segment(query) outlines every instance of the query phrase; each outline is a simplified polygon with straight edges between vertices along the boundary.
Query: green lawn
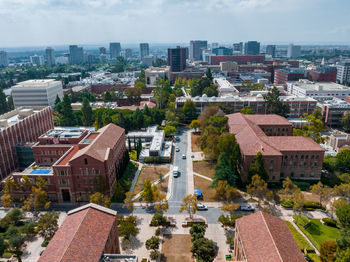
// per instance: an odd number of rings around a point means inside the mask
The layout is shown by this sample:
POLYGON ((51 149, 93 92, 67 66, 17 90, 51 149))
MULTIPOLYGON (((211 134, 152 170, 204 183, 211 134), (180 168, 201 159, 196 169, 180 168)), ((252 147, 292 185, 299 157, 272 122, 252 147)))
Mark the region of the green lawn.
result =
POLYGON ((339 234, 339 229, 332 227, 327 226, 322 224, 319 219, 310 219, 310 225, 306 228, 302 227, 304 226, 297 225, 316 247, 319 250, 322 243, 326 241, 334 241, 341 236, 339 234))
POLYGON ((309 243, 297 230, 292 224, 291 222, 287 221, 285 221, 293 236, 301 250, 303 251, 306 249, 308 252, 308 256, 312 261, 316 262, 320 262, 319 256, 315 253, 309 253, 310 251, 312 252, 316 251, 314 249, 309 243))

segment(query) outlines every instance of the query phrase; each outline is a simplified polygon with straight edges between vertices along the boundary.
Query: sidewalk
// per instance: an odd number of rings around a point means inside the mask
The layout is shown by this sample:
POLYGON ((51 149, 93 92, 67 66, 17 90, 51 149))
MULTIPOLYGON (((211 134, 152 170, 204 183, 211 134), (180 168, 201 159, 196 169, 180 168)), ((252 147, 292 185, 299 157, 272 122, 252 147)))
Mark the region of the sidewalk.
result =
POLYGON ((186 158, 187 164, 187 195, 190 194, 194 194, 194 187, 193 168, 193 164, 191 156, 192 156, 191 143, 191 131, 188 131, 187 134, 187 160, 186 158))

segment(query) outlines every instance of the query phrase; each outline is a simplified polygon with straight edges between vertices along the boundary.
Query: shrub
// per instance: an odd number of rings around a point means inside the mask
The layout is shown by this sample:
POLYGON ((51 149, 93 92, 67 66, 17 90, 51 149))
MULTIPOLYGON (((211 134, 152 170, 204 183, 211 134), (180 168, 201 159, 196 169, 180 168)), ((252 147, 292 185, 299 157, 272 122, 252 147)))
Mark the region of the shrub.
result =
POLYGON ((155 232, 155 235, 158 236, 160 235, 160 228, 157 228, 155 232))
POLYGON ((150 226, 158 227, 159 226, 163 226, 167 224, 166 218, 160 213, 156 212, 153 216, 151 222, 150 221, 150 226))
POLYGON ((323 208, 322 205, 321 205, 317 202, 310 201, 306 201, 304 204, 304 208, 308 210, 309 209, 313 209, 311 210, 317 209, 321 209, 323 208))
POLYGON ((150 254, 150 258, 153 260, 157 260, 157 259, 159 255, 159 253, 155 251, 152 251, 150 254))
POLYGON ((3 252, 5 253, 1 256, 4 258, 10 258, 14 255, 12 253, 8 252, 3 252))
POLYGON ((323 221, 325 225, 332 227, 336 227, 337 229, 337 224, 336 220, 335 220, 328 218, 323 218, 322 221, 323 221))
POLYGON ((46 247, 49 243, 50 242, 46 240, 44 241, 43 241, 41 245, 42 247, 46 247))
POLYGON ((292 199, 286 199, 282 201, 281 202, 281 206, 285 207, 286 208, 293 208, 294 202, 292 199))
POLYGON ((337 243, 334 241, 326 241, 322 243, 320 247, 320 258, 322 262, 334 261, 335 260, 335 256, 337 248, 337 243))

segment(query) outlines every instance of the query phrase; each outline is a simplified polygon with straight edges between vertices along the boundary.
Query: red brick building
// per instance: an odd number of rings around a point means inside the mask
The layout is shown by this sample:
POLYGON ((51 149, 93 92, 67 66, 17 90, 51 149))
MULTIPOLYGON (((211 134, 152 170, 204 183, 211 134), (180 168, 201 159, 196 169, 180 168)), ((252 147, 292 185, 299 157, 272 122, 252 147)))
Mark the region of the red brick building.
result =
POLYGON ((309 138, 297 136, 292 136, 292 124, 286 119, 277 115, 246 115, 239 113, 227 115, 229 132, 235 134, 236 139, 240 147, 242 158, 242 162, 241 177, 242 181, 246 182, 249 168, 251 163, 259 151, 262 154, 266 169, 269 175, 269 182, 275 182, 280 181, 288 176, 295 179, 303 179, 316 180, 320 179, 324 154, 324 149, 319 145, 309 138))
POLYGON ((304 262, 305 259, 292 234, 286 224, 285 221, 279 218, 260 211, 244 217, 237 219, 235 225, 234 244, 233 261, 259 262, 263 261, 298 262, 304 262))
POLYGON ((305 71, 302 69, 276 69, 274 73, 274 85, 286 85, 286 82, 289 81, 297 81, 300 79, 306 78, 305 77, 305 71))
MULTIPOLYGON (((33 147, 33 151, 35 163, 20 173, 13 173, 12 176, 18 184, 24 174, 34 181, 36 177, 40 176, 48 181, 47 191, 51 200, 60 202, 65 201, 88 201, 90 194, 95 192, 101 188, 105 188, 105 194, 112 196, 112 191, 114 183, 122 174, 126 166, 128 158, 127 158, 125 130, 113 124, 109 124, 95 132, 78 128, 74 129, 54 129, 41 136, 38 143, 33 147)), ((22 192, 16 192, 17 195, 22 192)))
POLYGON ((312 70, 309 71, 308 74, 309 79, 315 82, 336 82, 337 72, 337 68, 335 67, 319 67, 319 68, 312 70))
POLYGON ((44 252, 39 258, 38 262, 70 262, 74 261, 95 262, 99 262, 103 254, 119 254, 120 250, 116 218, 117 212, 113 210, 91 203, 79 208, 69 211, 67 217, 54 236, 50 241, 44 252))
POLYGON ((2 179, 18 168, 17 158, 16 154, 15 145, 19 143, 33 142, 37 141, 38 137, 50 129, 54 127, 52 116, 52 109, 49 107, 43 107, 39 106, 37 107, 33 107, 27 108, 21 107, 0 116, 0 177, 2 179))

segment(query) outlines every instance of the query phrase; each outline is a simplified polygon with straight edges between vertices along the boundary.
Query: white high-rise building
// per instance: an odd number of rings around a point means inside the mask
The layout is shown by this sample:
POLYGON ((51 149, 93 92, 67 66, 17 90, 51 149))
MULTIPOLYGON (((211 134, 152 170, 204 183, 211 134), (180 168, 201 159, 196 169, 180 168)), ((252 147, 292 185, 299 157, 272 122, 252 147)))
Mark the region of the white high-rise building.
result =
POLYGON ((287 53, 287 57, 290 58, 296 58, 301 56, 301 46, 297 45, 290 44, 288 47, 287 53))
POLYGON ((30 56, 30 62, 34 65, 35 65, 39 66, 44 64, 44 60, 43 56, 35 55, 34 56, 30 56))
POLYGON ((6 66, 4 67, 8 66, 8 56, 7 52, 3 51, 0 51, 0 66, 6 66))
POLYGON ((12 87, 12 95, 14 103, 15 108, 23 106, 49 106, 54 107, 57 95, 61 100, 63 97, 63 90, 61 81, 57 81, 53 79, 39 79, 37 80, 29 80, 19 83, 12 87))
POLYGON ((350 84, 350 60, 346 60, 348 61, 343 61, 337 64, 337 76, 336 78, 337 82, 338 82, 342 84, 350 84))
POLYGON ((45 51, 46 55, 46 60, 48 65, 50 66, 54 66, 56 64, 55 57, 54 49, 50 47, 48 47, 48 49, 47 47, 45 51))

